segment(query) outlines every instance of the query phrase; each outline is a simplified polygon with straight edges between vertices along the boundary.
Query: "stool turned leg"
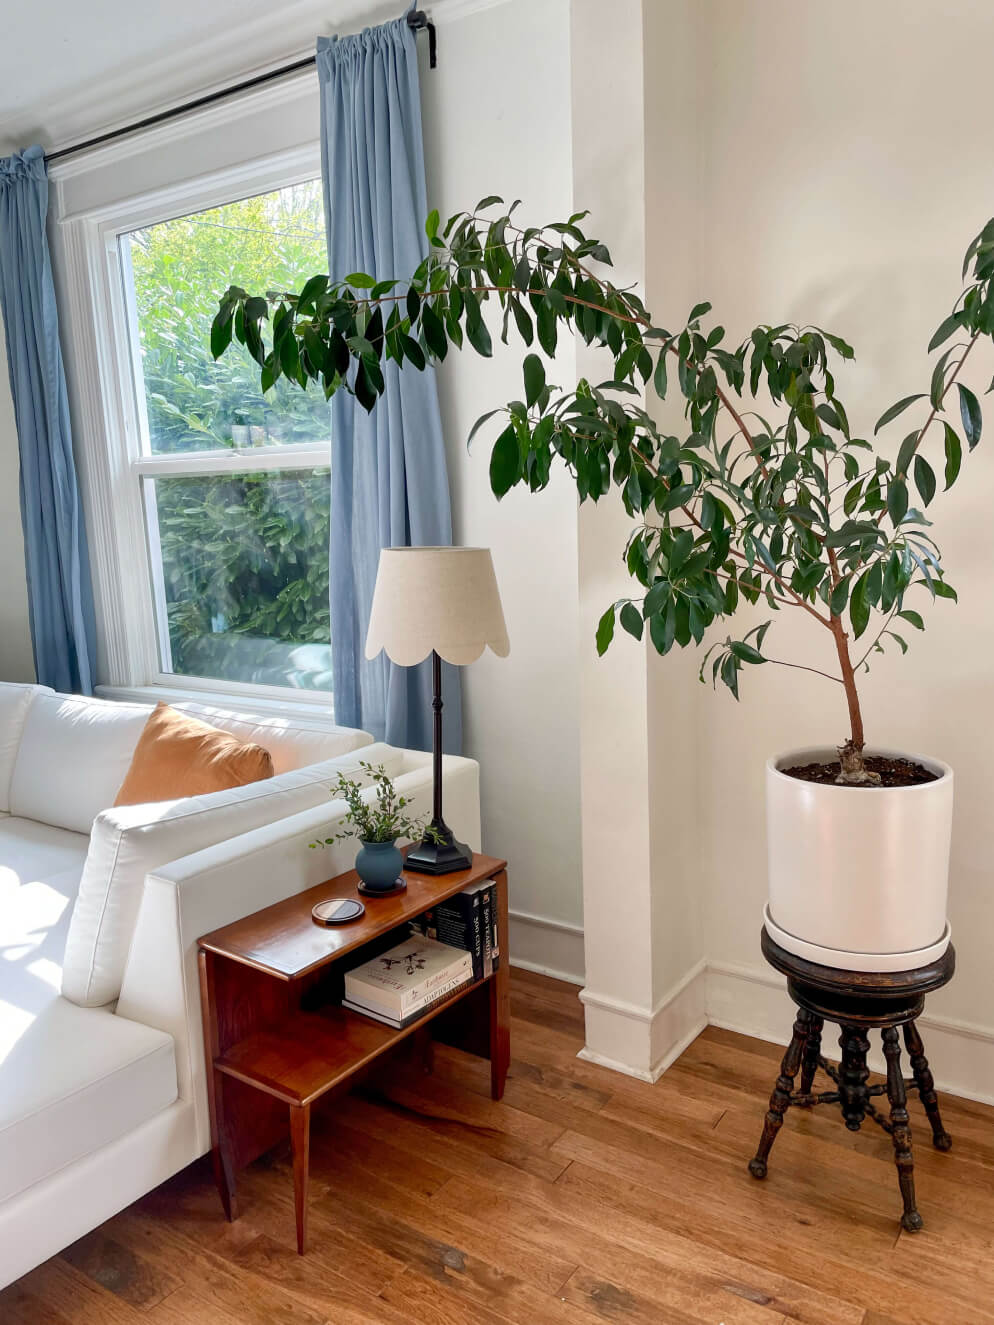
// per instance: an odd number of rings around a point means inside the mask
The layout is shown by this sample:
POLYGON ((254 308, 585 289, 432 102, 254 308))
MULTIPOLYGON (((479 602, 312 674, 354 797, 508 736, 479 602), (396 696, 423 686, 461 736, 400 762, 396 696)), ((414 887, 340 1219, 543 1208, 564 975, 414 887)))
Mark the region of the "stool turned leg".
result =
POLYGON ((912 1072, 921 1101, 931 1126, 934 1146, 941 1151, 949 1151, 953 1141, 944 1128, 941 1117, 933 1077, 924 1050, 924 1046, 915 1022, 911 1021, 904 1024, 903 1028, 905 1044, 909 1054, 912 1072))
POLYGON ((800 1090, 803 1095, 811 1091, 818 1067, 821 1050, 821 1037, 823 1026, 823 1018, 812 1016, 809 1025, 809 1031, 803 1057, 803 1062, 800 1083, 800 1090))
POLYGON ((794 1088, 794 1080, 801 1066, 813 1015, 804 1009, 800 1009, 794 1022, 792 1038, 782 1060, 780 1072, 770 1099, 769 1109, 765 1118, 763 1131, 755 1157, 749 1163, 749 1171, 756 1179, 764 1179, 767 1173, 767 1160, 790 1103, 790 1098, 794 1088))
POLYGON ((900 1060, 900 1044, 896 1027, 887 1027, 882 1030, 883 1049, 887 1065, 887 1092, 891 1107, 890 1114, 891 1134, 904 1208, 900 1223, 908 1232, 917 1232, 923 1227, 923 1221, 916 1207, 911 1133, 906 1105, 906 1094, 900 1060))
POLYGON ((870 1043, 860 1027, 842 1024, 840 1038, 842 1055, 839 1073, 840 1103, 846 1127, 852 1131, 858 1131, 865 1116, 869 1097, 866 1085, 869 1075, 866 1059, 870 1043))

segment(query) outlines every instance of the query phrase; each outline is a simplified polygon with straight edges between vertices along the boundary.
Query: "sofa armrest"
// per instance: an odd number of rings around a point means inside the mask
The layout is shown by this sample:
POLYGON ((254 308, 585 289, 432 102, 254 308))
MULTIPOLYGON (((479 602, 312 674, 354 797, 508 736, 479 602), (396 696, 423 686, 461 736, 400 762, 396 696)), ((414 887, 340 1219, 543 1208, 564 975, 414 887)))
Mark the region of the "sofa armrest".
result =
MULTIPOLYGON (((348 840, 317 850, 308 845, 319 837, 327 837, 344 818, 346 807, 340 800, 314 807, 195 853, 152 872, 146 880, 117 1008, 118 1014, 171 1033, 175 1040, 179 1094, 194 1101, 198 1139, 204 1151, 210 1146, 196 945, 201 936, 351 868, 357 848, 348 840)), ((479 771, 476 761, 447 756, 442 767, 446 818, 452 829, 476 851, 480 846, 479 771)), ((432 797, 431 755, 405 751, 405 771, 394 779, 399 792, 411 798, 413 814, 430 813, 432 797)))

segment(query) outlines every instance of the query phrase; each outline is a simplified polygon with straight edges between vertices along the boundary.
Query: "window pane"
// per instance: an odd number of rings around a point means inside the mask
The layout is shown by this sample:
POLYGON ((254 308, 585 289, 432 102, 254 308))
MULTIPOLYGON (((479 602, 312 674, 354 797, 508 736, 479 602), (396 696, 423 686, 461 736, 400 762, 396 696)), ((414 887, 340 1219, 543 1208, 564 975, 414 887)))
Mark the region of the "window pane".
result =
POLYGON ((216 364, 209 349, 210 326, 220 297, 231 283, 254 292, 273 289, 298 290, 312 274, 327 269, 320 182, 311 181, 140 229, 120 236, 125 293, 131 312, 137 398, 147 417, 148 447, 155 454, 328 440, 330 411, 320 389, 305 392, 281 379, 264 398, 259 388, 259 368, 241 345, 234 344, 216 364))
POLYGON ((155 584, 163 671, 226 680, 327 690, 332 687, 328 597, 330 479, 326 470, 249 472, 231 476, 168 476, 145 481, 145 498, 153 571, 162 567, 155 584))

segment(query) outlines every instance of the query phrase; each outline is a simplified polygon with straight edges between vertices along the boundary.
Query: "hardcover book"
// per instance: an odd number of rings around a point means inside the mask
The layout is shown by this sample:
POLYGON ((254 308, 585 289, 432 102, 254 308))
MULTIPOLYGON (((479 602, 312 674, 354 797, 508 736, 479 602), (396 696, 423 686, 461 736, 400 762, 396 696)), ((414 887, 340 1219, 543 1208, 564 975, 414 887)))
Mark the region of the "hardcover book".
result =
POLYGON ((347 972, 344 981, 346 1000, 365 1006, 372 1005, 401 1020, 424 1003, 425 997, 464 974, 472 979, 472 959, 469 953, 429 938, 413 935, 407 941, 347 972))
POLYGON ((472 958, 474 979, 483 977, 483 952, 484 948, 482 906, 482 885, 477 885, 446 900, 411 922, 413 929, 449 946, 469 952, 472 958))
POLYGON ((361 1003, 346 997, 342 1003, 342 1007, 374 1019, 397 1029, 402 1029, 416 1021, 437 1004, 443 1001, 453 993, 472 982, 473 978, 471 970, 467 969, 458 976, 431 991, 417 1004, 398 1016, 372 1000, 367 1003, 361 1003))

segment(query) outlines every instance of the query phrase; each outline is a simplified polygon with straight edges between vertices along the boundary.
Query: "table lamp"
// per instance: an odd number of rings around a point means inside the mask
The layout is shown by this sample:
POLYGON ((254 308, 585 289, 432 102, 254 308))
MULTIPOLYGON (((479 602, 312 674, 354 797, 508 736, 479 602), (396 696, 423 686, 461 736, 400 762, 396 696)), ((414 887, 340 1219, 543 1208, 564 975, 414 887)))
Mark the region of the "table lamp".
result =
POLYGON ((433 841, 429 835, 409 850, 404 867, 411 871, 439 875, 471 867, 472 850, 454 838, 442 815, 442 729, 441 660, 461 666, 478 659, 488 645, 500 657, 508 656, 509 642, 490 549, 469 547, 383 548, 380 557, 365 648, 366 659, 373 659, 382 649, 395 664, 413 667, 431 654, 433 682, 433 814, 431 827, 441 840, 433 841))

